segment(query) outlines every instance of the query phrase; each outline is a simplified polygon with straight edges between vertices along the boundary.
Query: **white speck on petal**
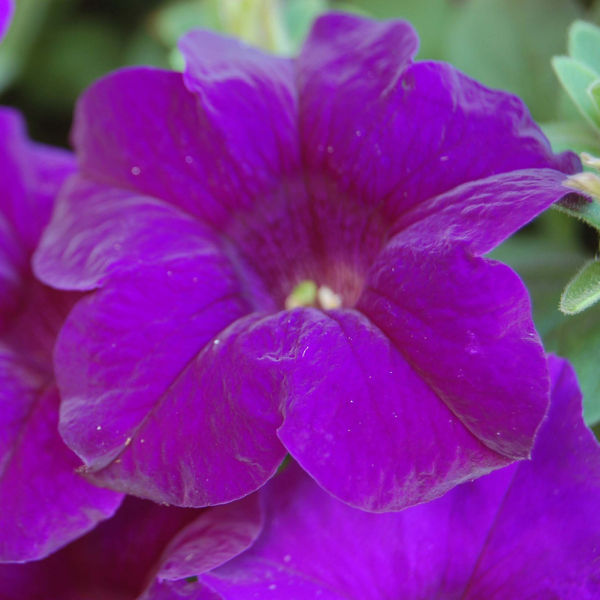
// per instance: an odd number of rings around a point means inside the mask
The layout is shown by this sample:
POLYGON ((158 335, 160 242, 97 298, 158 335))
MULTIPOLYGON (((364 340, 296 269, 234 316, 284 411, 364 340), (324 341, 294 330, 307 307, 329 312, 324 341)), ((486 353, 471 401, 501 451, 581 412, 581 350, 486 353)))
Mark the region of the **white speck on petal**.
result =
POLYGON ((139 167, 135 166, 131 169, 132 174, 136 176, 140 174, 141 173, 141 169, 139 167))

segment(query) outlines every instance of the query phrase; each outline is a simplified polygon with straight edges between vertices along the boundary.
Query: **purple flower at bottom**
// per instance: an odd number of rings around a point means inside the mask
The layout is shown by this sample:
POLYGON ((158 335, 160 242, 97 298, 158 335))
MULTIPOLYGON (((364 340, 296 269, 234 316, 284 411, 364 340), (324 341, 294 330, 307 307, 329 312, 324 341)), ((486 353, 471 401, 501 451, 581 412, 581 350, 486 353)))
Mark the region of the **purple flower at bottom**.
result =
POLYGON ((54 380, 52 353, 57 334, 67 314, 80 295, 50 289, 34 279, 30 265, 31 255, 50 216, 55 196, 64 179, 74 171, 73 156, 65 151, 32 143, 26 137, 22 118, 10 109, 0 109, 0 562, 18 562, 42 558, 88 531, 101 520, 111 516, 121 502, 122 495, 113 491, 98 489, 76 473, 81 461, 63 442, 58 432, 59 397, 54 380))
POLYGON ((600 447, 582 421, 582 403, 574 373, 566 361, 551 357, 552 401, 550 411, 540 430, 531 461, 520 462, 456 488, 437 500, 393 514, 372 514, 347 506, 324 491, 294 463, 257 493, 235 503, 208 509, 168 508, 129 497, 114 518, 99 525, 93 532, 43 561, 21 565, 0 566, 0 600, 134 600, 240 600, 263 599, 382 600, 400 598, 408 600, 519 600, 532 599, 593 600, 600 592, 600 447))
POLYGON ((352 505, 372 511, 397 510, 438 497, 455 485, 529 456, 537 430, 548 408, 548 376, 543 350, 532 323, 527 292, 513 270, 482 256, 569 191, 562 183, 581 166, 573 154, 556 155, 517 97, 485 88, 444 63, 411 61, 417 49, 417 36, 406 22, 382 23, 336 13, 319 19, 297 60, 278 59, 209 32, 192 32, 181 44, 188 65, 184 75, 147 68, 126 69, 97 82, 79 101, 73 137, 81 170, 64 191, 35 258, 36 275, 59 289, 90 292, 74 309, 61 332, 54 358, 62 397, 60 431, 67 444, 84 460, 90 481, 121 491, 177 505, 202 506, 235 500, 260 487, 274 474, 287 452, 330 493, 352 505), (308 284, 315 293, 299 300, 298 287, 308 284))
POLYGON ((582 402, 574 371, 566 361, 551 356, 552 405, 538 435, 531 460, 510 466, 471 483, 463 484, 439 499, 395 514, 375 515, 359 512, 332 499, 294 466, 266 486, 264 495, 266 502, 266 527, 254 546, 237 559, 201 579, 227 600, 245 600, 250 598, 347 600, 424 599, 500 600, 549 599, 592 600, 600 596, 600 446, 582 421, 582 402))

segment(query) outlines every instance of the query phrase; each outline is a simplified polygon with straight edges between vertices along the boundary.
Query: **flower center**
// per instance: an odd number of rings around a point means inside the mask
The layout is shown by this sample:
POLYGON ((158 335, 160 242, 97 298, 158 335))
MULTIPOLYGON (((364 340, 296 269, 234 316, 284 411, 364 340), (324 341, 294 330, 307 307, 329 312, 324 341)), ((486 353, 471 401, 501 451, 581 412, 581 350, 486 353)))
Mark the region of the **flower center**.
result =
POLYGON ((340 295, 335 293, 332 289, 324 285, 318 287, 314 281, 310 280, 305 280, 296 285, 285 301, 285 307, 287 311, 296 308, 306 306, 310 306, 325 310, 339 309, 342 305, 342 299, 340 295))

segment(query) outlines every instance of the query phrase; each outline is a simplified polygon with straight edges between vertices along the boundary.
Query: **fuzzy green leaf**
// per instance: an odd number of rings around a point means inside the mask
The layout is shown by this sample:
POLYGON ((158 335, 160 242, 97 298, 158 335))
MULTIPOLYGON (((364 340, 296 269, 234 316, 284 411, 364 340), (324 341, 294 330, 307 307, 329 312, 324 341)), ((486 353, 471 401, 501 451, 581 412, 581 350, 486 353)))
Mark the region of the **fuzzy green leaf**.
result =
POLYGON ((569 215, 585 222, 589 225, 600 231, 600 203, 598 200, 585 198, 578 194, 574 194, 568 196, 552 207, 569 215))
POLYGON ((588 22, 582 21, 575 21, 569 29, 568 40, 568 52, 571 57, 584 64, 596 72, 598 78, 600 75, 600 28, 588 22))
POLYGON ((591 125, 600 130, 600 110, 588 93, 588 88, 598 81, 598 75, 588 66, 574 59, 564 56, 557 56, 552 59, 552 65, 560 82, 575 104, 581 113, 591 125))
POLYGON ((570 315, 579 313, 600 301, 600 261, 594 260, 589 262, 582 268, 568 285, 563 293, 560 304, 561 311, 570 315))

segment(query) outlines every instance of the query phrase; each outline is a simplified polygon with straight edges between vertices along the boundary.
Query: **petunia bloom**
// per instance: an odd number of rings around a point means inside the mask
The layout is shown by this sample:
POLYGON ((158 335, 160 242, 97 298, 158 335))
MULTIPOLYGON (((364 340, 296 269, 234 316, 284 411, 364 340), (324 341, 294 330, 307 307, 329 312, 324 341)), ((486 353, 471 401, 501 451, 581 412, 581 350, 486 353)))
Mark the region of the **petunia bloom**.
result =
POLYGON ((75 472, 82 462, 62 441, 58 432, 59 398, 53 376, 52 351, 56 336, 66 315, 80 295, 50 289, 35 280, 29 262, 42 230, 49 220, 55 195, 63 181, 74 169, 73 156, 65 151, 32 143, 26 137, 21 116, 10 109, 0 110, 0 561, 19 562, 43 557, 88 531, 100 521, 112 515, 121 502, 122 495, 113 491, 98 489, 75 472))
POLYGON ((77 599, 114 600, 248 600, 254 598, 348 600, 353 599, 462 600, 593 599, 600 593, 600 516, 597 509, 600 498, 600 447, 582 420, 582 403, 574 372, 565 360, 551 358, 552 406, 538 436, 532 458, 453 489, 442 498, 398 513, 374 514, 352 508, 330 496, 293 463, 258 492, 238 502, 206 510, 166 507, 129 497, 115 516, 47 560, 21 565, 0 566, 1 600, 77 599))
POLYGON ((58 289, 89 292, 68 317, 57 344, 54 362, 62 398, 60 428, 64 440, 85 462, 88 479, 103 486, 162 502, 196 507, 236 500, 266 483, 288 452, 329 492, 352 505, 372 511, 396 510, 438 497, 457 484, 529 456, 537 430, 548 408, 548 374, 542 348, 532 323, 527 292, 513 270, 482 256, 568 192, 562 182, 581 167, 573 154, 555 155, 523 104, 515 96, 486 89, 445 63, 413 62, 418 38, 407 22, 379 22, 335 13, 318 20, 297 60, 278 59, 209 32, 193 32, 180 43, 188 65, 184 74, 145 68, 126 69, 102 79, 84 94, 77 108, 73 136, 80 172, 66 187, 35 257, 36 275, 58 289))

